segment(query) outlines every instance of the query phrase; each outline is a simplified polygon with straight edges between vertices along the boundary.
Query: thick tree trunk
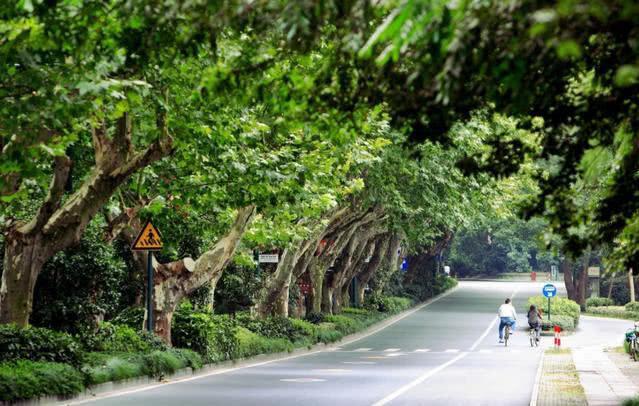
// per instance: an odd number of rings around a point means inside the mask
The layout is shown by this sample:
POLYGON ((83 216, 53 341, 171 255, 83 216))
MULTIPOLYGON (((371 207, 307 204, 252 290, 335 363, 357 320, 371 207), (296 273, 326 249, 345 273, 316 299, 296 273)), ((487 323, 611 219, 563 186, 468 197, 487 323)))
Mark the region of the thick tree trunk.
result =
POLYGON ((131 125, 129 116, 126 112, 117 122, 117 129, 111 137, 107 135, 106 125, 93 130, 93 138, 95 161, 95 166, 77 191, 62 203, 63 197, 71 166, 71 160, 65 156, 55 158, 54 172, 48 194, 35 215, 29 222, 11 225, 5 237, 5 255, 2 282, 0 289, 0 323, 16 323, 20 325, 27 325, 33 302, 33 292, 37 278, 43 266, 53 255, 79 242, 87 226, 95 215, 110 198, 120 185, 128 179, 130 175, 169 154, 172 146, 164 118, 157 120, 163 136, 140 153, 135 153, 131 136, 131 125))
POLYGON ((325 271, 320 264, 316 264, 313 268, 309 270, 309 275, 311 283, 309 295, 309 301, 311 305, 310 309, 307 309, 307 312, 320 313, 322 309, 323 291, 324 281, 325 275, 325 271))
POLYGON ((610 278, 610 282, 608 290, 607 298, 610 299, 612 299, 612 295, 615 279, 615 274, 612 274, 610 278))
POLYGON ((562 271, 564 275, 564 280, 568 298, 576 301, 577 294, 577 290, 574 283, 573 279, 573 275, 572 262, 566 258, 561 264, 562 271))
MULTIPOLYGON (((174 262, 164 264, 153 261, 154 274, 153 305, 154 319, 154 333, 160 337, 167 343, 171 344, 171 322, 173 314, 178 305, 183 298, 206 283, 210 283, 212 293, 224 269, 232 258, 236 248, 255 215, 255 206, 248 206, 237 210, 236 218, 229 231, 209 250, 203 253, 196 261, 188 257, 174 262)), ((121 235, 131 244, 136 235, 136 231, 142 227, 134 212, 133 218, 121 217, 111 222, 126 222, 125 226, 121 227, 111 226, 121 230, 121 235)), ((134 252, 134 258, 140 272, 144 272, 146 268, 146 255, 140 252, 134 252)))
POLYGON ((384 257, 387 253, 391 237, 388 233, 377 238, 374 244, 374 250, 370 260, 363 268, 361 272, 357 276, 359 282, 357 286, 358 303, 363 304, 365 300, 365 293, 367 284, 383 263, 384 257))

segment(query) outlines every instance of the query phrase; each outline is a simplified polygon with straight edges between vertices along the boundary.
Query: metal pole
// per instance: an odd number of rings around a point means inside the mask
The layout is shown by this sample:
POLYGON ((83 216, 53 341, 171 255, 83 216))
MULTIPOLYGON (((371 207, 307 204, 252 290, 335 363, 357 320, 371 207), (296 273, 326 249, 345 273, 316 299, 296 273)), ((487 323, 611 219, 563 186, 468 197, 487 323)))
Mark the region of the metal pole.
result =
POLYGON ((152 256, 152 252, 147 250, 147 331, 153 332, 153 308, 152 304, 153 284, 153 277, 152 256))
POLYGON ((549 322, 551 318, 550 306, 550 302, 551 298, 549 296, 548 298, 548 318, 549 322))

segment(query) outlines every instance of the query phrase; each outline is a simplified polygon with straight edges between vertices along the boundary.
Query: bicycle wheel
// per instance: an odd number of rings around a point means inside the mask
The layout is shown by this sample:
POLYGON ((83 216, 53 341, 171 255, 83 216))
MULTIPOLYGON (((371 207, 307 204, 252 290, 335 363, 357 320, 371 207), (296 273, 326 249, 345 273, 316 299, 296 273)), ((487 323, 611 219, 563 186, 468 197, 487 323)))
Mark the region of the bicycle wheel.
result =
POLYGON ((530 343, 531 347, 534 347, 536 343, 536 337, 535 330, 533 329, 531 329, 529 333, 530 343))
POLYGON ((505 328, 504 337, 504 342, 506 347, 508 346, 508 342, 510 334, 510 327, 508 324, 505 328))

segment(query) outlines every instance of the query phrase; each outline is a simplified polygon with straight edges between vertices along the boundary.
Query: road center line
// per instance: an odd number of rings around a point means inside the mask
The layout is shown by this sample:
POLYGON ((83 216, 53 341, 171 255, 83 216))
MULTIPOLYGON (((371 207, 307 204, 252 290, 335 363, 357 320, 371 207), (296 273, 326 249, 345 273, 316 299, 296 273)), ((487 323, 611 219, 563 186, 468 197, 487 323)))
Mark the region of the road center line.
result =
MULTIPOLYGON (((470 352, 463 352, 450 360, 431 370, 418 377, 406 385, 393 392, 379 401, 373 404, 373 406, 382 406, 397 398, 416 386, 463 358, 467 356, 470 352)), ((470 350, 473 351, 483 340, 489 333, 497 321, 495 317, 488 327, 474 343, 470 350)), ((520 289, 517 287, 510 297, 512 300, 520 289)))

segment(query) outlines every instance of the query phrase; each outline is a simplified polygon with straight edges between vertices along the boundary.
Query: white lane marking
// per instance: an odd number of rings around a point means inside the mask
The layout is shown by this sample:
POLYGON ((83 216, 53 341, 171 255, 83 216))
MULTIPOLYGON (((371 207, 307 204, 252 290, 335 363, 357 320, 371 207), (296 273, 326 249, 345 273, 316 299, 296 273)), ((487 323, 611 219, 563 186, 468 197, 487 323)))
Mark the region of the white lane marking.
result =
POLYGON ((546 352, 542 351, 538 367, 531 397, 530 406, 537 406, 537 401, 542 373, 544 359, 545 353, 546 352))
POLYGON ((351 370, 347 369, 314 369, 313 372, 320 373, 344 373, 351 372, 351 370))
POLYGON ((459 349, 447 349, 443 352, 448 353, 456 353, 460 351, 459 349))
MULTIPOLYGON (((490 332, 492 330, 499 319, 496 317, 483 333, 475 342, 470 348, 469 351, 474 351, 480 344, 490 332)), ((520 289, 518 286, 512 294, 510 298, 513 299, 519 290, 520 289)))
MULTIPOLYGON (((462 352, 450 360, 440 366, 428 371, 411 382, 388 395, 379 401, 373 404, 373 406, 382 406, 395 399, 439 372, 463 358, 471 352, 462 352)), ((473 345, 470 350, 474 351, 475 349, 487 335, 491 328, 495 325, 497 318, 495 318, 490 324, 486 330, 473 345)), ((511 300, 515 296, 519 289, 518 287, 511 296, 511 300)))
POLYGON ((325 379, 315 378, 288 378, 284 379, 280 379, 280 381, 285 382, 303 383, 318 382, 322 382, 326 381, 325 379))
POLYGON ((429 349, 416 349, 415 352, 421 353, 425 352, 429 352, 431 350, 429 349))
POLYGON ((480 348, 479 353, 492 353, 492 350, 488 349, 481 349, 480 348))
POLYGON ((357 348, 359 349, 355 349, 354 352, 364 352, 369 351, 373 348, 357 348))
MULTIPOLYGON (((67 404, 81 404, 93 402, 104 399, 122 396, 154 389, 157 388, 203 378, 211 376, 223 374, 239 370, 262 366, 277 362, 309 356, 324 352, 330 351, 332 349, 321 349, 306 353, 289 356, 272 360, 265 361, 234 367, 219 369, 210 372, 198 374, 198 375, 147 386, 100 395, 91 398, 75 401, 68 402, 67 404)), ((340 343, 344 346, 361 340, 377 333, 383 330, 426 307, 455 292, 459 288, 456 287, 410 310, 393 320, 365 334, 340 343)), ((385 357, 375 357, 378 359, 385 359, 385 357)))
POLYGON ((404 353, 390 353, 385 355, 388 357, 393 357, 405 355, 404 353))
POLYGON ((401 350, 398 348, 387 348, 389 349, 385 349, 384 352, 397 352, 401 350))
POLYGON ((420 384, 432 376, 454 363, 468 355, 468 353, 464 352, 436 368, 433 369, 418 377, 418 378, 394 392, 377 402, 372 405, 374 406, 382 406, 395 399, 409 390, 420 384))
POLYGON ((357 365, 369 365, 376 364, 376 362, 370 361, 343 361, 344 364, 357 365))

